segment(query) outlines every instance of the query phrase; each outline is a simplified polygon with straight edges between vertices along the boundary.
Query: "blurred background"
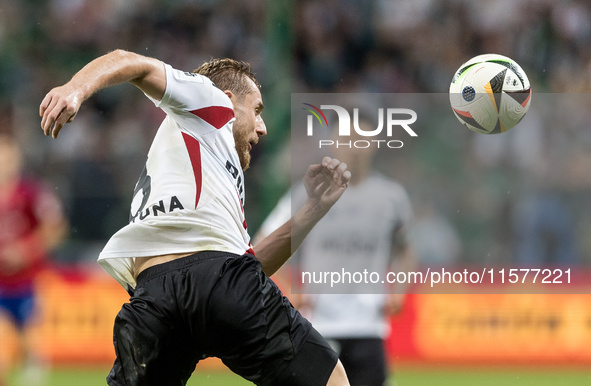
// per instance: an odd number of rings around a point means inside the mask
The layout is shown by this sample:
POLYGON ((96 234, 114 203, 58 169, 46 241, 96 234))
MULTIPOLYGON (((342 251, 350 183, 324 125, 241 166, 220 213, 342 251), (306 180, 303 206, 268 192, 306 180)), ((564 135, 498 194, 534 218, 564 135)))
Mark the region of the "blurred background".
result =
MULTIPOLYGON (((36 280, 39 297, 38 317, 30 333, 46 366, 54 368, 109 365, 113 358, 111 339, 112 320, 127 294, 94 263, 106 240, 127 222, 131 196, 150 144, 164 114, 131 85, 123 85, 101 91, 85 103, 74 121, 56 141, 41 135, 38 106, 46 92, 63 83, 90 60, 118 47, 160 59, 179 69, 192 70, 211 58, 229 57, 250 62, 262 86, 268 135, 254 150, 252 165, 246 174, 246 212, 251 236, 290 185, 290 93, 445 93, 458 66, 475 55, 492 52, 512 57, 526 70, 535 94, 548 94, 548 108, 559 107, 566 122, 533 112, 514 130, 501 136, 478 135, 460 127, 453 140, 443 131, 425 136, 387 170, 409 190, 416 218, 414 242, 422 262, 452 261, 458 264, 497 264, 510 256, 528 263, 566 263, 583 273, 591 264, 591 210, 588 198, 591 191, 591 131, 588 114, 591 86, 591 4, 584 0, 309 0, 305 1, 241 0, 35 0, 0 2, 0 133, 15 135, 24 156, 24 174, 44 181, 61 201, 70 230, 59 246, 51 251, 50 266, 36 280), (426 182, 416 175, 429 175, 426 182)), ((417 295, 409 296, 401 313, 393 318, 388 348, 398 384, 447 384, 441 376, 427 381, 413 380, 416 374, 463 367, 468 384, 484 384, 471 369, 487 366, 523 365, 550 380, 549 363, 566 380, 565 371, 575 377, 571 384, 591 384, 590 374, 571 365, 590 365, 591 301, 587 295, 417 295)), ((18 339, 8 317, 0 323, 0 349, 9 363, 19 363, 18 339)), ((497 384, 542 384, 521 373, 497 384)), ((218 371, 217 363, 205 368, 218 371)))

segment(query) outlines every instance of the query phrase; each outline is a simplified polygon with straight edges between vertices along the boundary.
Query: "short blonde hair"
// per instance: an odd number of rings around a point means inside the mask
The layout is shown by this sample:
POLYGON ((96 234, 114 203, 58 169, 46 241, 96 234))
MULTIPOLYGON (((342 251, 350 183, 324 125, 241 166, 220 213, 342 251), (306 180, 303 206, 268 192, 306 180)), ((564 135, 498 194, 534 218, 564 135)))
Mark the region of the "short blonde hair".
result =
POLYGON ((213 59, 197 68, 192 72, 208 77, 216 86, 222 90, 228 90, 238 95, 243 95, 249 93, 252 89, 247 79, 251 79, 260 90, 260 85, 253 73, 249 64, 245 62, 227 58, 223 59, 213 59))

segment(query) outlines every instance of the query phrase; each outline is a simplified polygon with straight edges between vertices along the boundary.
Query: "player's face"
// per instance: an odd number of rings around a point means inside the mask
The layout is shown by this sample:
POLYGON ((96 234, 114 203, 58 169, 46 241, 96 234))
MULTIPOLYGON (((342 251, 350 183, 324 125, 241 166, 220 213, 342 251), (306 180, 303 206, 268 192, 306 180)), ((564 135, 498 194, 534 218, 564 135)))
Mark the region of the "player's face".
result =
POLYGON ((245 170, 249 167, 251 157, 250 152, 255 144, 256 145, 261 137, 267 134, 266 127, 261 114, 264 107, 260 91, 253 82, 249 79, 252 84, 252 89, 249 93, 239 96, 233 95, 231 97, 233 104, 236 120, 233 126, 233 132, 236 149, 238 153, 242 169, 245 170))
MULTIPOLYGON (((354 176, 358 173, 364 172, 370 168, 372 160, 377 150, 377 148, 373 146, 368 148, 339 146, 333 149, 333 156, 341 161, 346 163, 353 176, 354 176)), ((375 129, 371 122, 360 118, 358 123, 360 128, 365 131, 369 131, 375 129)), ((351 133, 347 140, 354 142, 358 140, 364 140, 368 138, 362 136, 351 127, 351 133)), ((334 129, 334 140, 339 141, 338 132, 338 124, 334 129)))

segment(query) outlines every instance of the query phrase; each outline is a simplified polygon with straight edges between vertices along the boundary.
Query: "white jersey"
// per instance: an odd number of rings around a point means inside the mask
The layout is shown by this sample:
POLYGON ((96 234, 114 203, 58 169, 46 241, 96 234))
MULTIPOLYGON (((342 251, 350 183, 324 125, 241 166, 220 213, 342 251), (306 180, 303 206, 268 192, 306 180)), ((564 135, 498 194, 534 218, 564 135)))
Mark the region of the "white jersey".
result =
POLYGON ((149 151, 145 167, 135 188, 130 214, 130 223, 110 238, 99 257, 99 264, 124 287, 136 287, 133 275, 133 258, 178 253, 187 253, 212 250, 243 254, 250 248, 250 239, 247 231, 243 208, 244 196, 244 179, 231 128, 235 120, 231 100, 207 78, 197 74, 183 72, 166 65, 166 90, 161 101, 153 100, 167 115, 159 128, 149 151))
MULTIPOLYGON (((407 243, 406 234, 413 216, 409 198, 404 188, 396 182, 375 173, 358 185, 349 186, 341 197, 324 217, 319 221, 306 238, 294 258, 298 266, 298 271, 325 272, 340 271, 343 266, 348 272, 379 272, 384 275, 391 263, 391 252, 393 243, 407 243)), ((381 293, 349 293, 345 294, 319 293, 310 295, 312 308, 302 311, 318 331, 327 338, 384 337, 389 330, 382 310, 387 296, 381 293)), ((287 219, 285 207, 292 204, 286 195, 263 224, 262 232, 269 232, 273 227, 282 223, 287 219)), ((300 206, 302 197, 306 193, 301 189, 296 189, 293 193, 294 210, 300 206)))

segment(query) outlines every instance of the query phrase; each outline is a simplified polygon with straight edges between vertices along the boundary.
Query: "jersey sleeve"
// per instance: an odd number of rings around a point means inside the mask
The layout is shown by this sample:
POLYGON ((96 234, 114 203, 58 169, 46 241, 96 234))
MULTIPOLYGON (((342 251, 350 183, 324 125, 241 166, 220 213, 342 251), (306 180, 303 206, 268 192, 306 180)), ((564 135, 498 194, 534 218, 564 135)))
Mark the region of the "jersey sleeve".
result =
POLYGON ((219 130, 234 118, 232 102, 224 92, 215 86, 209 78, 199 74, 180 71, 165 63, 166 81, 166 89, 161 101, 148 97, 184 130, 197 137, 219 130))

